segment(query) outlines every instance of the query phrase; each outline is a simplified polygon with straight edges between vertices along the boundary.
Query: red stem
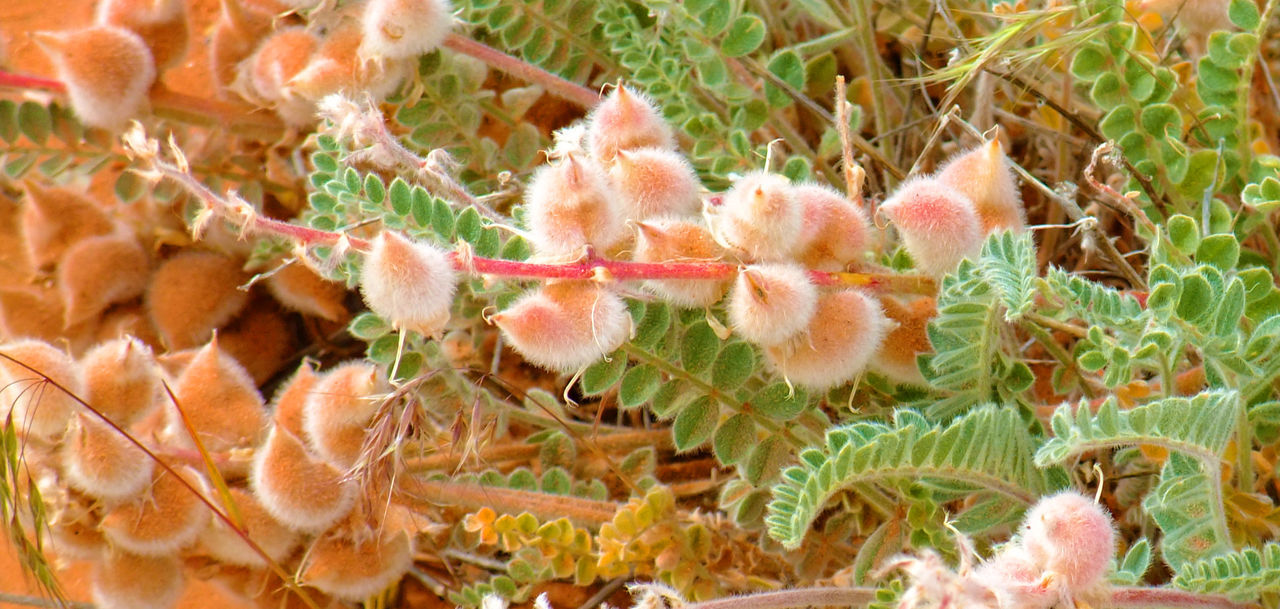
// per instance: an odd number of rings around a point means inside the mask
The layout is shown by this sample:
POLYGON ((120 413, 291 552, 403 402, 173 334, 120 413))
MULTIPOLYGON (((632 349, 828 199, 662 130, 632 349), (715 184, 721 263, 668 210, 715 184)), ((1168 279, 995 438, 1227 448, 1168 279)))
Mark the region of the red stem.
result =
POLYGON ((549 93, 587 109, 593 108, 601 99, 598 93, 590 89, 562 78, 525 61, 502 52, 487 45, 452 32, 445 40, 444 46, 454 51, 477 59, 492 67, 515 77, 546 88, 549 93))
POLYGON ((65 85, 59 81, 42 77, 30 75, 18 74, 0 70, 0 86, 27 89, 40 89, 53 91, 61 93, 65 92, 65 85))
POLYGON ((1239 603, 1222 596, 1200 594, 1186 591, 1167 588, 1121 587, 1113 590, 1110 601, 1107 606, 1116 609, 1134 609, 1151 607, 1176 608, 1232 609, 1244 609, 1251 606, 1246 603, 1239 603))

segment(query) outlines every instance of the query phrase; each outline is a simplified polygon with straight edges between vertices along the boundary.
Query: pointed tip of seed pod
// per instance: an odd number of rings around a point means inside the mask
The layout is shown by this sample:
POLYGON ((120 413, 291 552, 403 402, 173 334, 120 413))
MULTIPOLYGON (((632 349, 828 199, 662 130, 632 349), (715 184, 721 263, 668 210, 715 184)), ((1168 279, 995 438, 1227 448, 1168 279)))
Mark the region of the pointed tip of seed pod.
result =
POLYGON ((133 299, 145 291, 150 274, 150 262, 145 251, 133 237, 122 235, 105 235, 81 240, 70 246, 61 258, 57 269, 59 289, 63 300, 64 328, 95 318, 113 304, 133 299))
POLYGON ((747 267, 740 272, 730 292, 727 311, 730 325, 739 336, 757 345, 766 346, 777 344, 790 339, 802 331, 810 322, 818 302, 818 291, 803 268, 789 264, 766 264, 747 267))
POLYGON ((379 396, 388 390, 377 367, 362 360, 344 363, 324 374, 318 381, 303 407, 302 426, 311 449, 325 461, 343 470, 353 467, 361 456, 366 436, 366 429, 379 407, 379 396))
POLYGON ((34 339, 24 339, 0 345, 1 353, 39 372, 38 374, 8 359, 0 359, 0 418, 11 411, 18 434, 48 441, 56 440, 64 434, 72 417, 81 407, 71 395, 44 383, 42 374, 60 385, 73 395, 84 396, 83 378, 79 367, 71 356, 50 344, 34 339))
POLYGON ((255 51, 241 66, 241 72, 238 78, 244 90, 260 102, 277 103, 284 100, 286 83, 304 69, 320 43, 319 39, 304 27, 295 26, 277 30, 259 43, 255 51))
POLYGON ((648 147, 656 147, 671 150, 676 148, 674 133, 657 108, 648 98, 620 84, 591 113, 587 119, 588 149, 594 158, 601 162, 611 162, 619 151, 648 147))
POLYGON ((185 0, 103 0, 97 6, 97 22, 130 30, 142 39, 153 57, 157 72, 162 72, 180 63, 188 51, 189 33, 185 0))
POLYGON ((272 426, 265 443, 256 450, 250 477, 250 485, 256 497, 273 518, 295 530, 311 532, 326 530, 350 511, 356 500, 356 488, 353 482, 343 478, 343 474, 329 464, 314 458, 309 454, 301 439, 280 426, 272 426))
POLYGON ((150 347, 135 338, 125 337, 102 342, 86 353, 80 360, 87 391, 87 401, 115 423, 126 428, 153 412, 160 403, 160 370, 150 347))
POLYGON ((167 346, 172 350, 188 349, 208 341, 214 330, 232 320, 248 303, 248 294, 238 288, 247 279, 236 260, 212 252, 186 251, 167 259, 152 273, 145 299, 150 318, 167 346), (193 307, 190 303, 201 303, 200 307, 193 307))
POLYGON ((129 502, 117 505, 104 515, 101 528, 107 539, 117 548, 143 556, 169 556, 193 543, 206 525, 210 516, 207 507, 197 494, 208 495, 207 487, 203 477, 191 468, 183 466, 176 469, 177 476, 161 468, 155 468, 147 492, 129 502), (195 487, 195 493, 182 480, 195 487))
POLYGON ((217 452, 250 445, 256 442, 266 420, 263 401, 250 375, 239 363, 220 349, 216 337, 197 351, 174 385, 173 390, 178 405, 170 405, 166 435, 181 445, 191 445, 189 433, 181 415, 176 411, 179 407, 208 450, 217 452))
POLYGON ((501 329, 514 349, 530 362, 544 368, 561 372, 573 372, 593 363, 617 349, 628 338, 631 327, 631 318, 622 299, 611 291, 588 282, 564 282, 544 286, 523 296, 507 309, 489 318, 501 329))
POLYGON ((629 219, 640 220, 663 215, 691 215, 697 212, 700 203, 698 195, 701 185, 691 165, 678 153, 663 148, 649 147, 620 152, 609 170, 609 175, 623 205, 624 212, 629 219))
POLYGON ((877 303, 860 291, 851 289, 827 293, 820 296, 817 305, 806 330, 787 342, 775 345, 766 349, 766 363, 790 380, 812 390, 823 391, 854 380, 865 370, 872 357, 883 342, 890 325, 877 303))
POLYGON ((119 130, 132 118, 139 116, 145 106, 147 92, 157 75, 151 53, 142 38, 129 30, 109 25, 96 25, 85 29, 51 35, 43 35, 35 39, 52 61, 59 78, 66 86, 71 105, 76 114, 85 124, 112 130, 119 130))
POLYGON ((110 216, 92 200, 71 190, 63 188, 46 188, 34 181, 25 181, 24 186, 26 196, 20 219, 24 241, 27 249, 28 258, 34 267, 46 267, 58 261, 69 247, 85 238, 109 234, 114 230, 114 224, 110 216))
POLYGON ((954 157, 944 165, 937 175, 938 181, 954 188, 970 199, 973 203, 984 232, 988 234, 1001 230, 1011 230, 1020 231, 1025 229, 1025 213, 1011 164, 1004 152, 998 137, 988 142, 954 157))
POLYGON ((606 171, 592 159, 570 153, 562 162, 545 165, 536 171, 525 194, 526 216, 529 228, 529 236, 535 251, 539 256, 568 258, 578 255, 589 246, 602 253, 624 241, 628 235, 620 201, 610 185, 606 171))
POLYGON ((447 0, 370 0, 365 7, 361 19, 364 30, 364 40, 360 47, 360 56, 365 59, 407 59, 428 53, 443 44, 452 27, 453 20, 451 3, 447 0))
POLYGON ((140 556, 120 551, 114 551, 95 564, 92 572, 91 581, 92 596, 95 606, 104 609, 170 609, 177 604, 185 585, 181 561, 174 556, 158 557, 140 556))
POLYGON ((139 495, 151 480, 154 463, 138 448, 123 437, 119 431, 107 425, 93 415, 78 413, 74 418, 68 438, 62 447, 62 470, 70 486, 94 498, 109 502, 117 502, 139 495))
POLYGON ((1092 499, 1074 491, 1070 490, 1042 498, 1026 515, 1022 534, 1021 543, 1035 563, 1045 571, 1051 572, 1055 583, 1070 593, 1086 592, 1103 581, 1110 561, 1116 550, 1116 535, 1111 517, 1104 508, 1092 499))
POLYGON ((298 368, 294 375, 282 385, 275 396, 273 418, 276 424, 286 429, 296 436, 300 437, 304 435, 302 424, 304 408, 320 377, 315 372, 310 363, 304 361, 298 368))
POLYGON ((980 250, 983 236, 981 225, 973 203, 964 194, 937 180, 930 178, 916 178, 903 183, 897 190, 879 209, 895 224, 906 248, 921 271, 930 275, 941 276, 954 270, 963 258, 976 256, 980 250))
POLYGON ((743 254, 753 262, 780 262, 789 260, 798 244, 803 226, 803 210, 793 191, 789 180, 781 175, 757 170, 741 177, 724 196, 723 202, 712 217, 715 229, 726 243, 743 254))
POLYGON ((449 319, 457 281, 457 274, 446 252, 433 244, 410 240, 393 231, 387 230, 379 234, 365 258, 361 274, 360 289, 366 303, 372 311, 398 328, 413 331, 426 336, 434 335, 442 329, 449 319))

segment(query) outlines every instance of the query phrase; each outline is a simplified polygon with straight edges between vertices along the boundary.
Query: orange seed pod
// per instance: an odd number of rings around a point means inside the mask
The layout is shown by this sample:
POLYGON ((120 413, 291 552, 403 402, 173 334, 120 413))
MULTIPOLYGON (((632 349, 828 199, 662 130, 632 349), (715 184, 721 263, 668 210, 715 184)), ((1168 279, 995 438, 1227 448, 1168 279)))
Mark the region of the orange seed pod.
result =
POLYGON ((146 104, 146 94, 157 76, 151 53, 140 37, 129 30, 109 25, 98 25, 89 28, 63 33, 40 33, 35 39, 52 61, 59 79, 66 85, 71 104, 77 116, 87 125, 113 130, 121 129, 128 120, 140 116, 146 104))
POLYGON ((814 183, 795 185, 792 190, 803 212, 803 227, 799 246, 796 250, 797 261, 807 268, 820 270, 837 271, 843 270, 849 265, 860 261, 871 244, 873 234, 865 212, 862 208, 848 201, 832 188, 814 183))
POLYGON ((86 353, 80 360, 87 391, 86 398, 89 403, 118 425, 127 428, 154 411, 159 404, 161 393, 160 370, 150 347, 133 338, 120 338, 103 342, 86 353))
POLYGON ((918 385, 923 385, 925 381, 917 365, 917 355, 931 351, 932 347, 927 334, 927 323, 937 315, 936 301, 932 297, 922 296, 905 303, 893 296, 886 295, 879 298, 886 316, 897 325, 888 334, 871 365, 872 369, 896 383, 918 385))
POLYGON ((802 267, 784 264, 769 264, 746 267, 740 271, 731 291, 727 311, 730 324, 736 333, 750 342, 763 346, 773 345, 792 338, 809 324, 818 302, 818 290, 802 267))
POLYGON ((372 311, 398 328, 429 336, 438 333, 448 321, 458 277, 446 252, 435 245, 426 242, 409 240, 395 231, 385 230, 375 239, 371 250, 365 257, 361 274, 360 289, 366 303, 372 311))
POLYGON ((278 521, 298 531, 320 531, 326 529, 347 514, 355 503, 357 489, 353 481, 344 479, 343 474, 332 466, 311 456, 299 438, 277 424, 271 430, 265 443, 256 450, 250 477, 251 488, 265 509, 278 521))
POLYGON ((144 41, 154 59, 155 71, 161 72, 180 63, 187 51, 189 34, 185 0, 100 0, 97 9, 97 21, 101 24, 107 24, 132 31, 144 41))
POLYGON ((562 162, 545 165, 535 172, 526 193, 526 217, 534 250, 538 255, 546 257, 572 257, 581 255, 585 247, 590 246, 599 251, 607 250, 626 238, 627 233, 620 203, 610 185, 603 169, 594 161, 570 154, 562 162))
POLYGON ((92 414, 78 413, 74 419, 68 436, 62 447, 62 470, 70 486, 92 497, 110 502, 120 501, 139 495, 151 480, 154 463, 139 449, 113 429, 92 414))
POLYGON ((170 609, 176 605, 182 593, 184 582, 182 563, 176 556, 149 557, 114 551, 94 565, 91 578, 94 605, 102 609, 170 609))
POLYGON ((275 396, 273 418, 278 425, 288 430, 296 436, 301 437, 305 434, 302 426, 303 412, 306 403, 320 377, 315 372, 309 362, 303 362, 292 377, 283 384, 275 396))
POLYGON ((933 276, 941 276, 955 269, 963 258, 976 256, 980 252, 983 236, 980 222, 972 201, 955 189, 931 178, 917 178, 903 183, 892 196, 880 206, 880 210, 895 224, 906 248, 920 271, 933 276))
MULTIPOLYGON (((169 556, 193 543, 208 523, 211 514, 201 499, 176 476, 159 467, 155 469, 148 492, 111 510, 104 516, 101 528, 105 536, 115 547, 140 556, 169 556)), ((183 466, 176 469, 180 478, 192 484, 203 495, 206 491, 202 477, 189 467, 183 466)))
POLYGON ((340 530, 324 534, 311 546, 302 575, 303 582, 337 598, 353 602, 365 600, 397 582, 412 566, 413 542, 405 532, 380 528, 370 534, 360 534, 361 541, 352 540, 353 535, 340 530))
POLYGON ((490 321, 498 326, 514 349, 530 362, 541 367, 561 372, 572 372, 588 366, 617 349, 628 338, 631 327, 631 318, 622 299, 610 290, 585 281, 568 281, 549 284, 526 294, 505 310, 491 316, 490 321))
POLYGON ((210 70, 214 79, 215 89, 219 96, 223 95, 226 88, 231 86, 236 78, 237 65, 251 55, 257 42, 270 32, 274 15, 269 12, 246 4, 241 0, 221 0, 219 16, 210 34, 209 43, 210 70))
POLYGON ((591 112, 587 119, 588 149, 594 159, 603 163, 612 161, 619 150, 629 150, 652 147, 675 150, 675 135, 650 99, 620 84, 591 112))
MULTIPOLYGON (((237 506, 245 534, 257 544, 270 559, 278 562, 285 559, 297 547, 299 540, 298 534, 275 520, 253 495, 239 488, 231 488, 228 493, 237 506)), ((226 564, 259 568, 266 566, 266 561, 222 521, 211 515, 212 521, 201 533, 199 540, 206 554, 226 564)))
POLYGON ((1094 500, 1075 491, 1068 490, 1041 499, 1026 515, 1022 534, 1021 543, 1034 562, 1042 569, 1052 575, 1053 584, 1069 595, 1087 592, 1103 582, 1111 559, 1116 552, 1116 536, 1111 516, 1094 500))
MULTIPOLYGON (((717 244, 707 228, 699 223, 671 217, 635 223, 638 230, 634 254, 634 261, 652 263, 690 263, 719 261, 724 250, 717 244)), ((644 283, 646 289, 668 302, 683 307, 707 307, 720 300, 726 292, 727 284, 722 281, 696 280, 649 280, 644 283)))
MULTIPOLYGON (((219 452, 255 444, 266 422, 263 402, 252 379, 242 366, 221 350, 216 337, 196 353, 173 387, 175 399, 207 450, 219 452)), ((166 431, 167 437, 182 446, 193 446, 186 426, 174 407, 170 403, 166 431)))
POLYGON ((1025 213, 1010 162, 1004 152, 999 139, 995 138, 983 145, 954 157, 943 166, 937 174, 938 181, 957 190, 972 201, 985 234, 1003 230, 1021 231, 1025 229, 1025 213))
POLYGON ((662 215, 690 215, 698 212, 700 183, 692 167, 681 154, 662 148, 650 147, 630 150, 619 150, 609 169, 609 175, 621 201, 625 217, 632 220, 643 220, 662 215))
POLYGON ((791 381, 813 390, 823 391, 853 380, 864 371, 872 356, 881 345, 890 325, 880 308, 873 300, 857 290, 842 290, 821 295, 806 331, 786 342, 770 347, 766 350, 766 360, 769 365, 791 381))
MULTIPOLYGON (((44 382, 42 376, 8 359, 0 359, 0 415, 11 412, 18 433, 48 441, 56 440, 63 435, 73 415, 81 409, 79 403, 69 395, 44 382)), ((0 345, 0 353, 25 364, 56 382, 74 395, 84 396, 84 386, 81 371, 71 356, 47 343, 37 340, 28 339, 0 345)))
POLYGON ((359 461, 366 436, 366 429, 379 407, 379 395, 387 390, 376 367, 362 360, 345 363, 329 371, 319 379, 303 407, 302 426, 311 449, 320 457, 335 467, 345 470, 352 468, 359 461))
POLYGON ((131 235, 108 235, 81 240, 68 248, 58 264, 58 282, 64 310, 64 328, 95 318, 113 304, 133 299, 145 291, 150 275, 150 264, 146 252, 131 235))
POLYGON ((214 330, 230 321, 248 302, 248 294, 238 288, 246 277, 235 260, 215 253, 189 250, 169 258, 156 269, 152 276, 145 299, 151 319, 167 346, 172 350, 188 349, 208 341, 214 330))
POLYGON ((27 195, 20 219, 29 260, 36 267, 48 266, 59 260, 70 246, 85 238, 112 233, 114 226, 112 219, 97 203, 71 190, 60 188, 47 189, 34 181, 29 181, 24 184, 27 195))

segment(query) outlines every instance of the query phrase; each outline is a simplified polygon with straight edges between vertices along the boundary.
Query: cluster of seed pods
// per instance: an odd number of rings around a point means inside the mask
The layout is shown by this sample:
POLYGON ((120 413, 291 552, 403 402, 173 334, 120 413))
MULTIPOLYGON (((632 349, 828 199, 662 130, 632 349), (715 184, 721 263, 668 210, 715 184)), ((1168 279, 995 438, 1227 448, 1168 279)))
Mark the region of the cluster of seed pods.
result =
POLYGON ((164 608, 176 603, 193 568, 227 589, 269 606, 280 601, 281 582, 268 569, 268 559, 298 573, 312 595, 361 602, 398 581, 410 567, 418 527, 409 511, 389 500, 389 489, 360 488, 347 475, 361 457, 366 432, 385 390, 379 370, 363 361, 342 364, 320 375, 304 364, 267 405, 248 372, 213 341, 198 348, 158 357, 137 339, 125 338, 101 342, 78 359, 41 340, 25 339, 0 346, 4 354, 39 370, 70 393, 43 386, 35 373, 7 359, 0 363, 1 398, 25 444, 26 470, 41 492, 49 519, 52 548, 61 559, 92 562, 92 592, 96 606, 107 608, 164 608), (193 430, 230 488, 225 497, 215 492, 189 430, 193 430), (254 549, 208 506, 236 514, 254 549), (161 467, 121 432, 136 438, 170 467, 161 467), (69 396, 83 396, 107 421, 69 396), (162 379, 172 390, 172 399, 162 388, 162 379))
MULTIPOLYGON (((329 93, 367 94, 379 100, 393 92, 414 68, 416 57, 440 46, 453 25, 449 0, 365 0, 335 8, 308 0, 222 0, 214 22, 194 24, 210 31, 208 55, 214 90, 222 97, 233 91, 255 105, 273 109, 287 124, 301 126, 315 123, 315 102, 329 93)), ((94 25, 78 30, 36 33, 35 38, 52 61, 59 80, 65 84, 72 108, 85 124, 115 130, 145 113, 150 93, 166 70, 181 63, 189 48, 187 0, 99 0, 94 25)))
MULTIPOLYGON (((653 297, 684 308, 711 307, 723 299, 732 331, 763 349, 767 366, 797 384, 820 391, 855 379, 870 366, 897 382, 921 382, 914 358, 928 347, 923 328, 934 309, 932 298, 905 300, 851 288, 821 288, 814 284, 808 270, 839 271, 863 268, 878 234, 862 208, 829 187, 813 183, 796 184, 781 175, 759 170, 743 175, 720 197, 708 197, 690 163, 679 153, 673 131, 645 96, 620 85, 579 125, 559 132, 551 161, 533 174, 524 197, 526 233, 538 262, 571 262, 596 257, 651 263, 736 263, 740 271, 731 279, 650 279, 642 285, 653 297)), ((994 230, 1024 228, 1023 211, 1009 163, 997 141, 951 159, 936 175, 906 181, 880 209, 894 223, 919 269, 935 276, 947 273, 965 256, 974 256, 984 237, 994 230)), ((553 371, 575 372, 606 356, 628 340, 632 322, 615 282, 550 279, 489 318, 526 360, 553 371)), ((402 328, 436 333, 447 320, 455 276, 444 251, 388 232, 378 237, 366 259, 361 288, 370 308, 402 328)))

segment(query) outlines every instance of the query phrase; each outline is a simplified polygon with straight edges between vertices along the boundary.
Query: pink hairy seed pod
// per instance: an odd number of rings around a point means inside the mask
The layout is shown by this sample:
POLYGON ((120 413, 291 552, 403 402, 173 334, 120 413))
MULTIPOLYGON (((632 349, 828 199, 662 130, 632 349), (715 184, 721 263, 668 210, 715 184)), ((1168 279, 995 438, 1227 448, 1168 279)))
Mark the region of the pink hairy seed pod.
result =
MULTIPOLYGON (((723 254, 723 249, 717 244, 707 228, 699 223, 677 218, 669 217, 635 223, 638 230, 634 254, 634 261, 652 263, 684 263, 717 262, 723 254)), ((678 306, 695 308, 709 306, 722 299, 727 288, 726 282, 702 280, 648 280, 644 285, 646 289, 668 302, 678 306)))
POLYGON ((100 0, 97 9, 97 23, 128 29, 138 35, 149 49, 157 72, 161 73, 181 62, 187 51, 189 35, 185 0, 100 0))
MULTIPOLYGON (((104 516, 101 527, 104 534, 114 547, 142 556, 169 556, 193 543, 207 524, 211 515, 206 505, 177 476, 157 467, 144 494, 113 508, 104 516)), ((176 469, 180 477, 195 486, 196 490, 208 494, 204 479, 189 467, 183 466, 176 469)))
POLYGON ((362 16, 364 41, 360 47, 359 56, 363 59, 406 59, 429 53, 443 43, 452 26, 452 6, 448 0, 368 0, 362 16))
POLYGON ((137 555, 115 549, 109 553, 100 561, 94 564, 92 572, 92 597, 95 606, 104 609, 169 609, 176 606, 185 585, 181 560, 175 556, 155 557, 137 555))
POLYGON ((803 209, 786 177, 757 170, 740 178, 724 196, 722 204, 713 218, 713 228, 727 245, 739 251, 753 262, 781 262, 790 260, 802 235, 803 223, 803 209))
POLYGON ((109 502, 121 501, 138 495, 151 480, 154 463, 143 452, 112 428, 91 414, 78 413, 73 420, 71 430, 61 449, 62 470, 70 486, 94 498, 109 502))
POLYGON ((301 440, 278 424, 271 428, 267 440, 256 452, 250 476, 250 485, 257 499, 276 520, 297 531, 312 532, 325 530, 347 514, 355 503, 357 489, 354 481, 345 479, 342 473, 327 463, 311 456, 301 440))
POLYGON ((110 216, 94 201, 68 189, 45 187, 33 181, 24 182, 26 196, 20 221, 28 258, 34 267, 46 267, 58 261, 67 249, 81 240, 94 236, 110 234, 114 229, 114 224, 110 216))
POLYGON ((1196 38, 1206 38, 1212 31, 1231 30, 1233 26, 1228 15, 1229 0, 1139 0, 1138 5, 1139 10, 1160 12, 1165 18, 1175 17, 1182 26, 1196 38))
POLYGON ((345 363, 328 372, 319 379, 303 406, 302 426, 310 447, 317 455, 336 468, 347 470, 353 467, 359 460, 366 435, 366 430, 379 406, 378 396, 388 390, 375 366, 360 360, 345 363))
POLYGON ((999 609, 1050 609, 1060 598, 1048 588, 1041 585, 1042 570, 1021 546, 1014 544, 1009 544, 989 560, 980 565, 973 574, 974 579, 991 591, 995 595, 999 609))
MULTIPOLYGON (((246 535, 256 543, 270 559, 277 562, 286 559, 298 545, 301 536, 273 518, 270 514, 252 494, 240 488, 231 488, 228 493, 238 509, 246 535)), ((266 561, 258 554, 235 532, 219 519, 211 515, 210 525, 200 535, 199 542, 205 554, 225 564, 258 568, 266 567, 266 561)))
POLYGON ((366 303, 372 311, 399 329, 412 331, 428 337, 438 333, 448 321, 457 281, 457 274, 446 252, 433 244, 410 240, 393 231, 385 230, 374 240, 371 250, 365 255, 359 288, 366 303))
POLYGON ((803 212, 803 228, 800 240, 801 244, 796 250, 796 260, 807 268, 831 271, 843 270, 850 265, 860 262, 871 244, 873 233, 865 212, 862 208, 850 202, 832 188, 814 183, 795 185, 792 190, 803 212))
POLYGON ((622 299, 610 290, 586 281, 566 281, 546 285, 523 296, 507 309, 491 316, 490 321, 499 327, 512 347, 531 363, 544 368, 565 373, 580 370, 616 350, 628 338, 631 328, 631 318, 622 299))
POLYGON ((878 298, 887 317, 895 326, 890 330, 871 364, 873 370, 900 384, 924 385, 925 381, 917 365, 917 355, 933 350, 927 335, 927 323, 937 315, 936 300, 925 295, 906 302, 892 295, 886 295, 878 298))
POLYGON ((147 93, 156 78, 156 71, 150 51, 140 37, 129 30, 109 25, 99 25, 77 31, 53 33, 37 33, 33 39, 51 59, 59 80, 65 84, 72 108, 84 124, 114 131, 123 128, 128 120, 142 115, 146 107, 147 93))
MULTIPOLYGON (((10 413, 11 408, 16 432, 25 437, 32 437, 47 441, 55 441, 63 435, 73 415, 81 410, 80 404, 67 394, 44 382, 41 375, 7 359, 0 359, 0 420, 10 413)), ((81 370, 71 356, 47 343, 37 340, 21 340, 0 345, 0 352, 30 367, 53 380, 74 395, 84 396, 84 384, 81 370)))
POLYGON ((134 299, 145 291, 150 278, 151 268, 147 253, 133 236, 117 234, 84 239, 69 247, 58 264, 58 284, 63 303, 65 328, 96 318, 113 304, 134 299))
MULTIPOLYGON (((263 401, 250 375, 240 364, 221 350, 216 337, 198 351, 174 384, 173 391, 178 404, 206 448, 215 453, 255 444, 263 430, 266 420, 263 401)), ((185 423, 173 404, 168 404, 165 436, 180 446, 194 447, 185 423)))
POLYGON ((591 113, 587 119, 588 149, 593 158, 602 163, 612 161, 619 150, 631 150, 650 147, 674 150, 676 146, 674 134, 671 128, 665 121, 656 107, 647 97, 624 86, 617 86, 591 113))
POLYGON ((761 346, 774 345, 791 339, 807 327, 816 309, 819 298, 817 289, 804 269, 796 265, 780 264, 749 266, 740 271, 729 296, 728 316, 732 330, 747 340, 761 346))
POLYGON ((678 153, 662 148, 642 148, 633 150, 619 150, 609 170, 609 175, 619 195, 626 218, 633 220, 644 220, 661 215, 692 215, 698 212, 700 183, 691 165, 678 153))
POLYGON ((546 165, 535 172, 526 193, 526 214, 532 245, 537 255, 546 258, 572 258, 581 255, 587 245, 602 253, 627 238, 625 222, 617 196, 610 186, 604 170, 594 161, 570 153, 562 162, 546 165))
POLYGON ((1003 230, 1025 231, 1025 213, 1010 161, 1005 154, 998 137, 983 145, 954 157, 945 164, 936 175, 938 181, 955 189, 970 199, 974 204, 983 232, 987 234, 1003 230))
POLYGON ((857 290, 842 290, 821 295, 806 331, 785 342, 769 347, 766 351, 766 362, 775 370, 791 381, 813 390, 823 391, 853 380, 865 370, 872 356, 882 344, 890 325, 876 301, 857 290))
POLYGON ((895 224, 906 248, 920 271, 938 277, 954 270, 963 258, 976 256, 980 252, 983 236, 980 222, 972 201, 953 188, 931 178, 916 178, 903 183, 892 196, 880 206, 880 210, 895 224))
POLYGON ((1028 513, 1024 521, 1021 544, 1030 557, 1065 595, 1072 596, 1089 591, 1103 582, 1109 562, 1116 552, 1116 536, 1111 518, 1104 508, 1089 498, 1075 491, 1065 491, 1041 499, 1028 513))

